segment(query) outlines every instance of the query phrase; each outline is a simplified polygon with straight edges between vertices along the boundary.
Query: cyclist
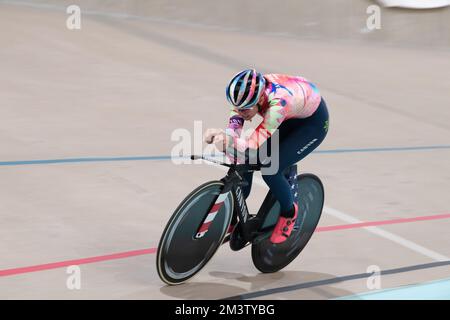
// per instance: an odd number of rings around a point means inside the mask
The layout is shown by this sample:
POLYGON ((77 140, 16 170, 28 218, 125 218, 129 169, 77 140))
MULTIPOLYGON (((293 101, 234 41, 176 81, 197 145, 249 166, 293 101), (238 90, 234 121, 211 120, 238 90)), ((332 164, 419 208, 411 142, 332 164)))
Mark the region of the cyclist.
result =
MULTIPOLYGON (((265 174, 264 167, 261 171, 264 180, 280 204, 281 210, 279 218, 270 238, 272 243, 282 243, 289 237, 293 229, 298 213, 298 207, 294 200, 290 186, 283 172, 287 168, 301 160, 318 147, 325 137, 328 131, 328 112, 326 104, 319 91, 315 85, 303 77, 278 74, 262 74, 253 69, 247 69, 234 76, 229 83, 226 89, 227 99, 231 105, 231 112, 227 129, 224 131, 220 129, 208 129, 205 133, 205 143, 214 143, 219 150, 228 154, 250 157, 256 155, 260 161, 258 150, 264 145, 270 148, 271 140, 278 141, 278 167, 275 174, 265 174), (248 138, 240 137, 245 120, 251 121, 256 114, 262 115, 263 121, 248 138)), ((244 197, 248 198, 251 188, 253 173, 248 173, 244 178, 249 184, 243 188, 244 197)))

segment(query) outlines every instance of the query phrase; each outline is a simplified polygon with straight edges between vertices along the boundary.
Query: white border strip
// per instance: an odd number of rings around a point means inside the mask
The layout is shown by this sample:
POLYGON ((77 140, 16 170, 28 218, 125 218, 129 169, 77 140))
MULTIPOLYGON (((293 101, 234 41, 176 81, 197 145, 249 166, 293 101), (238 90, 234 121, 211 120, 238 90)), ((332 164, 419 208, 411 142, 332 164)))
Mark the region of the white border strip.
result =
POLYGON ((450 5, 450 0, 378 0, 383 6, 388 7, 397 7, 415 9, 424 9, 441 8, 450 5))

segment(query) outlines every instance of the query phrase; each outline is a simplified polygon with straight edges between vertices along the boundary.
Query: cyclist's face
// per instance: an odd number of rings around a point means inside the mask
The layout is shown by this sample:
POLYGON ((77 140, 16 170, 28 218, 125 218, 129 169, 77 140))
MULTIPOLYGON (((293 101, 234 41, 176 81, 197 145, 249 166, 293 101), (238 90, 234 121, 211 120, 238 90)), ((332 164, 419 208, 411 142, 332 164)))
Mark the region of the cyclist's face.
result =
POLYGON ((256 114, 258 110, 257 106, 256 105, 251 108, 248 109, 238 110, 237 111, 241 117, 245 120, 251 120, 256 114))

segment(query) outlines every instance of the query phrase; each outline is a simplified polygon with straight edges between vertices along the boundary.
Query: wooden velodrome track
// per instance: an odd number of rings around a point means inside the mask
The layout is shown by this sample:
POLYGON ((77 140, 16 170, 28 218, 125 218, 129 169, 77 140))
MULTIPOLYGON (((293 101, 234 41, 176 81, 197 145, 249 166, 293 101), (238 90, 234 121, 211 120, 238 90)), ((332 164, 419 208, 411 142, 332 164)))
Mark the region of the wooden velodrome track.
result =
MULTIPOLYGON (((81 31, 68 31, 65 26, 66 12, 57 6, 21 5, 0 2, 0 204, 0 299, 47 299, 217 299, 230 297, 246 299, 328 299, 351 296, 370 291, 367 286, 368 268, 374 265, 382 270, 381 289, 438 281, 450 278, 450 213, 448 196, 450 189, 449 91, 450 81, 448 50, 296 39, 292 37, 230 31, 97 13, 83 16, 81 31), (224 172, 213 166, 194 164, 175 165, 170 160, 173 131, 183 127, 193 133, 195 121, 202 121, 202 128, 225 126, 228 110, 223 92, 228 79, 237 71, 250 65, 267 72, 300 74, 316 82, 330 106, 330 133, 321 147, 301 164, 301 171, 319 174, 326 188, 326 205, 319 229, 301 256, 284 270, 275 274, 260 274, 253 266, 248 248, 236 254, 224 245, 200 274, 184 285, 168 288, 159 280, 155 268, 155 249, 164 226, 176 206, 198 184, 223 177, 224 172), (81 272, 81 290, 69 290, 66 285, 69 265, 79 265, 81 272)), ((261 179, 256 179, 249 205, 254 212, 267 191, 261 179)))

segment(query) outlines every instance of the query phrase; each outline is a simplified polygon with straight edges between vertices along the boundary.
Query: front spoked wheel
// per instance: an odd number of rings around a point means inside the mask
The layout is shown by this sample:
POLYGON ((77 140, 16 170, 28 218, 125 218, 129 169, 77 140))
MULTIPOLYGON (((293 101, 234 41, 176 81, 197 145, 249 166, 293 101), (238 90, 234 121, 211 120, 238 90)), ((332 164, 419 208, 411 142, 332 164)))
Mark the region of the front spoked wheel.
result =
MULTIPOLYGON (((280 244, 273 244, 270 240, 270 232, 265 236, 260 238, 252 244, 252 259, 255 266, 258 270, 264 273, 276 272, 284 268, 296 258, 305 247, 310 239, 315 230, 320 219, 324 203, 324 191, 323 186, 319 178, 312 174, 302 174, 297 177, 297 195, 296 199, 299 209, 298 219, 290 236, 286 241, 280 244)), ((264 224, 265 228, 275 225, 280 211, 279 203, 272 198, 273 204, 264 224)))
POLYGON ((214 181, 203 184, 186 197, 175 211, 168 223, 163 233, 158 247, 157 256, 157 270, 161 280, 170 285, 180 284, 193 276, 203 268, 212 257, 220 246, 226 234, 232 218, 233 208, 233 197, 231 192, 228 194, 205 234, 200 238, 196 236, 200 226, 221 192, 224 185, 222 181, 214 181))

